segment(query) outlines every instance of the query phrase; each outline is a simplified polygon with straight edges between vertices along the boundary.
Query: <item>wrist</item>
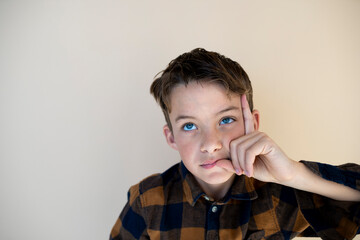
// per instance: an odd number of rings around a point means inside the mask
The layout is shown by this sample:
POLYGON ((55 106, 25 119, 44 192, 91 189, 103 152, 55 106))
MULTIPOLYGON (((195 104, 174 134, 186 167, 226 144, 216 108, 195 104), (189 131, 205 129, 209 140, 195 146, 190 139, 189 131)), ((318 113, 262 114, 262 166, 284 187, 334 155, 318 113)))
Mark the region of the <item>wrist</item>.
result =
POLYGON ((288 173, 286 177, 279 182, 277 183, 294 188, 300 189, 309 184, 306 180, 307 179, 307 175, 309 170, 307 168, 303 163, 290 159, 289 163, 287 167, 288 169, 288 173))

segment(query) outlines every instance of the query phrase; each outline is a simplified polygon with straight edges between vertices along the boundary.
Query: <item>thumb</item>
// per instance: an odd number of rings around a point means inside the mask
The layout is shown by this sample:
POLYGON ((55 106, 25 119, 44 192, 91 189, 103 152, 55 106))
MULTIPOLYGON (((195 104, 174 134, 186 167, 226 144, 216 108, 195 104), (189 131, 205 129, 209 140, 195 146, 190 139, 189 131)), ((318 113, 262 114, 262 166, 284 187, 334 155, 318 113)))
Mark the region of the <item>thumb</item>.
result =
POLYGON ((219 160, 219 162, 218 160, 216 164, 219 168, 220 167, 230 172, 236 173, 235 172, 235 170, 233 166, 231 161, 229 160, 219 160))

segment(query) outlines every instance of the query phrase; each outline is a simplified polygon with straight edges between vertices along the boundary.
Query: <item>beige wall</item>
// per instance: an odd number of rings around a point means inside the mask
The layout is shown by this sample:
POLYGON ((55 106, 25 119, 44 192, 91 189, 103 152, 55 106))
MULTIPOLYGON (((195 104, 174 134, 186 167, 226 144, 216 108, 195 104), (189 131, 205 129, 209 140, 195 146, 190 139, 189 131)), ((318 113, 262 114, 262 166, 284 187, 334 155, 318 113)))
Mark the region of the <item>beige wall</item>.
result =
POLYGON ((0 1, 0 190, 1 196, 0 213, 0 239, 106 239, 125 202, 128 187, 150 174, 163 171, 179 160, 178 155, 166 145, 162 135, 163 115, 149 94, 149 87, 155 74, 162 70, 171 59, 196 47, 202 47, 220 52, 238 61, 250 75, 255 89, 255 104, 261 113, 261 130, 266 132, 294 159, 305 159, 337 164, 348 162, 360 163, 360 93, 360 0, 234 1, 142 1, 100 1, 70 0, 60 1, 0 1))

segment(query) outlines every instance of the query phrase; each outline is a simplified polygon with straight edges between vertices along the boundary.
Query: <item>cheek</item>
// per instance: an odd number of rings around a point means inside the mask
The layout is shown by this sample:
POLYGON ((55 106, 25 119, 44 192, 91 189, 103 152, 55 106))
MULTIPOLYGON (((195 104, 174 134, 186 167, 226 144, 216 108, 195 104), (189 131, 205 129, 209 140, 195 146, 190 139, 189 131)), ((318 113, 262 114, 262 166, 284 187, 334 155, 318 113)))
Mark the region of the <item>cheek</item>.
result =
POLYGON ((190 138, 180 138, 182 139, 178 139, 177 144, 178 150, 180 154, 184 161, 184 158, 188 159, 189 158, 195 154, 196 154, 196 149, 199 149, 199 146, 196 145, 200 142, 190 138))
POLYGON ((231 141, 240 137, 244 135, 245 132, 244 131, 243 127, 238 127, 233 129, 232 129, 225 134, 224 139, 224 145, 229 148, 230 144, 231 141))

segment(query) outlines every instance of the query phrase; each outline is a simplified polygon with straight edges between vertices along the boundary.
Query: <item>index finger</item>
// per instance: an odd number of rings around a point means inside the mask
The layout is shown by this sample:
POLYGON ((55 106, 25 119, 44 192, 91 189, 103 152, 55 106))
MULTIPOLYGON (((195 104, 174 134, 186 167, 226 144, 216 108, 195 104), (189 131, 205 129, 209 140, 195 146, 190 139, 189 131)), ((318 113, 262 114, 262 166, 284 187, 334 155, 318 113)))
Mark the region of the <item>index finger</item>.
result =
POLYGON ((241 97, 241 101, 242 111, 243 115, 244 123, 245 134, 248 134, 254 131, 254 123, 253 116, 250 109, 246 96, 246 94, 243 94, 241 97))
POLYGON ((216 162, 216 164, 217 166, 222 168, 230 172, 236 173, 236 169, 235 171, 234 167, 231 161, 231 160, 220 160, 216 162))

